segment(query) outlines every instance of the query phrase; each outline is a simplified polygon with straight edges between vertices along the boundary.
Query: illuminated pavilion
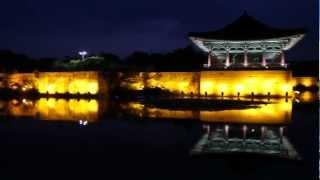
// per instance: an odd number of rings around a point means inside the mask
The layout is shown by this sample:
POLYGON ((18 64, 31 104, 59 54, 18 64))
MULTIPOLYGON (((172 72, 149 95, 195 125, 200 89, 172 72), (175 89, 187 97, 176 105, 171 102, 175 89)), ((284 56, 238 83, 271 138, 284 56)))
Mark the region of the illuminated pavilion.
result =
POLYGON ((301 28, 295 29, 282 29, 269 26, 261 22, 244 12, 244 14, 237 19, 235 21, 219 30, 206 32, 193 32, 189 33, 189 37, 193 43, 208 54, 208 63, 203 65, 206 68, 286 68, 287 66, 284 52, 287 51, 297 44, 305 35, 305 30, 301 28))

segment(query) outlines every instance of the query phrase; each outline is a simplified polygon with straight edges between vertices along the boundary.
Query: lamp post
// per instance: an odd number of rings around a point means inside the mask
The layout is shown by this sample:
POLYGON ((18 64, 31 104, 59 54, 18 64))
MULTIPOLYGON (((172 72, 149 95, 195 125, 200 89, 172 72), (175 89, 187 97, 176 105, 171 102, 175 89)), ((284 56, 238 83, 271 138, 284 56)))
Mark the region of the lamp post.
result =
POLYGON ((85 57, 88 53, 85 51, 80 51, 79 54, 82 58, 82 61, 86 60, 85 59, 85 57))

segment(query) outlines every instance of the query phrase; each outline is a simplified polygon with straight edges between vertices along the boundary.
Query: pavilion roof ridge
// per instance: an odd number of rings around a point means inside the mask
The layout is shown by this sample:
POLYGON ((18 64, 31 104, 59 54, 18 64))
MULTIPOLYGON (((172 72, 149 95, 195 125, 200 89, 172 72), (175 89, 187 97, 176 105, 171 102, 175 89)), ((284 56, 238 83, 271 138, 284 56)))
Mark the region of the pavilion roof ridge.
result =
POLYGON ((252 40, 263 39, 278 38, 296 35, 306 34, 306 28, 284 28, 272 27, 260 21, 254 17, 250 15, 245 11, 241 16, 229 24, 220 29, 212 31, 204 32, 192 32, 188 33, 188 37, 193 37, 209 39, 224 40, 252 40))

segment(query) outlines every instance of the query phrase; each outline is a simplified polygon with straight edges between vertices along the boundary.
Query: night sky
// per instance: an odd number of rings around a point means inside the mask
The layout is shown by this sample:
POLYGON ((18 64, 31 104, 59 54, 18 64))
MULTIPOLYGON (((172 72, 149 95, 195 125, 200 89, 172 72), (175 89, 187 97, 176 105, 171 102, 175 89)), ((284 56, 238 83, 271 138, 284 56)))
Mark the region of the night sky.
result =
POLYGON ((69 55, 74 55, 80 50, 86 50, 90 52, 111 52, 123 57, 135 51, 160 52, 167 52, 176 48, 184 47, 191 43, 186 36, 189 31, 206 31, 218 29, 238 18, 246 10, 250 14, 265 23, 277 27, 303 27, 307 29, 308 33, 304 40, 302 41, 288 53, 289 58, 294 60, 309 59, 318 59, 319 16, 318 11, 318 0, 209 0, 185 1, 163 0, 159 1, 147 0, 69 0, 7 0, 1 2, 0 19, 0 49, 9 49, 19 53, 24 53, 34 57, 61 57, 69 55))

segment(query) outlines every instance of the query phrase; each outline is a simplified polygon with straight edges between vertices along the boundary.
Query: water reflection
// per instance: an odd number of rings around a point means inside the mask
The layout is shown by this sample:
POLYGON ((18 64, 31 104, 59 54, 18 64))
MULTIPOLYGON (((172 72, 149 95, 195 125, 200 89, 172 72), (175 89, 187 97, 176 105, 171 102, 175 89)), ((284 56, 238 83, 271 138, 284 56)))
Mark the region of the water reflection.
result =
POLYGON ((298 102, 304 103, 308 103, 317 101, 319 98, 319 94, 317 93, 312 92, 308 91, 306 91, 298 94, 296 100, 297 98, 298 102))
POLYGON ((239 123, 247 123, 270 124, 286 124, 291 121, 292 107, 292 101, 287 101, 284 99, 280 99, 282 100, 275 101, 269 104, 264 104, 259 106, 259 108, 255 108, 239 110, 214 111, 200 111, 200 120, 206 122, 219 122, 224 123, 222 122, 239 123))
POLYGON ((287 124, 291 121, 292 107, 292 101, 285 99, 275 99, 268 102, 271 102, 267 104, 261 104, 256 108, 241 109, 223 110, 197 110, 199 111, 191 110, 174 110, 161 108, 151 107, 147 106, 140 102, 134 102, 124 103, 119 106, 126 112, 139 117, 161 119, 165 118, 170 119, 197 119, 203 122, 218 123, 237 123, 260 124, 287 124))
MULTIPOLYGON (((299 94, 298 99, 275 99, 257 100, 259 101, 268 103, 262 103, 253 108, 228 109, 210 110, 206 109, 202 110, 195 108, 182 109, 160 108, 155 106, 151 106, 140 101, 132 102, 112 102, 112 108, 109 107, 109 102, 107 100, 89 99, 67 99, 45 98, 41 98, 37 100, 21 99, 13 99, 8 101, 0 100, 0 116, 24 117, 28 117, 36 119, 47 120, 75 121, 86 120, 89 122, 94 122, 105 115, 123 118, 130 116, 139 118, 160 119, 166 119, 177 120, 190 119, 199 120, 205 123, 227 123, 250 124, 287 124, 291 121, 293 102, 298 103, 312 102, 316 100, 318 96, 313 93, 306 92, 299 94)), ((238 99, 242 101, 246 99, 238 99)))
MULTIPOLYGON (((255 104, 246 108, 212 109, 184 106, 185 110, 183 109, 158 107, 141 101, 131 102, 110 102, 106 100, 90 99, 69 99, 41 98, 37 100, 21 99, 13 99, 8 101, 0 100, 0 116, 23 118, 26 117, 38 120, 59 121, 64 121, 77 123, 81 126, 86 126, 99 120, 104 119, 120 117, 119 119, 131 119, 127 117, 134 117, 140 119, 157 119, 161 120, 166 119, 183 121, 185 119, 193 119, 199 121, 204 124, 203 128, 202 135, 191 151, 192 154, 223 153, 245 153, 264 154, 295 159, 299 159, 299 155, 295 150, 293 146, 285 135, 286 131, 286 126, 291 123, 294 103, 307 103, 312 102, 318 99, 318 95, 308 92, 298 94, 297 99, 280 99, 252 100, 254 101, 267 102, 255 104)), ((227 96, 223 98, 227 101, 227 96)), ((243 102, 244 99, 238 99, 243 102)))
POLYGON ((278 126, 274 127, 270 126, 251 126, 243 125, 239 126, 221 125, 204 125, 203 128, 204 133, 200 139, 191 151, 192 155, 206 154, 217 153, 243 153, 258 154, 269 155, 292 159, 300 159, 299 155, 291 143, 288 139, 284 134, 285 126, 278 126))
POLYGON ((7 106, 6 110, 2 115, 17 117, 27 117, 44 120, 51 120, 72 121, 85 120, 89 122, 97 121, 99 116, 99 104, 97 100, 92 99, 86 100, 88 99, 68 99, 42 98, 35 101, 30 100, 26 99, 19 100, 15 99, 11 100, 5 105, 5 102, 0 103, 4 106, 7 106))

